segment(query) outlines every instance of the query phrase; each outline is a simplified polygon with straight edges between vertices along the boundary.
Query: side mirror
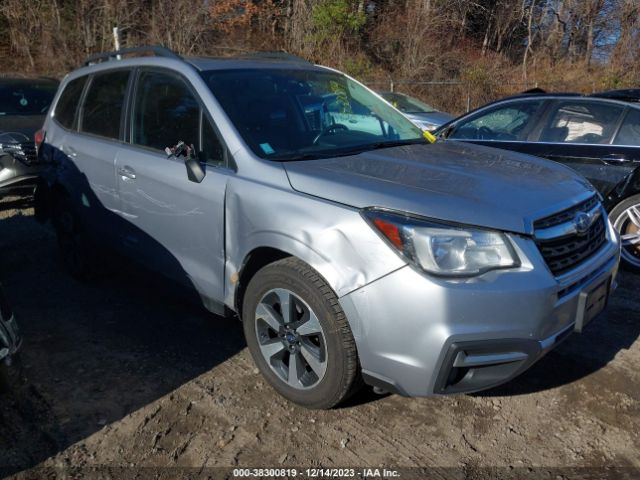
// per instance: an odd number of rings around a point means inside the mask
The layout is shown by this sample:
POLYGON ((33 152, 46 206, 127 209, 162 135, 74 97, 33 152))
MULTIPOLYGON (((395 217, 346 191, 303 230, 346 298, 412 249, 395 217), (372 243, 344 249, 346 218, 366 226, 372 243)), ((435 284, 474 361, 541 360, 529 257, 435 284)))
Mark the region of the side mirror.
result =
POLYGON ((188 156, 184 158, 184 162, 187 170, 187 175, 189 180, 196 183, 201 183, 203 180, 206 174, 205 170, 202 167, 198 159, 192 156, 188 156))
POLYGON ((181 141, 173 147, 167 147, 165 150, 169 158, 172 157, 178 158, 183 157, 189 180, 196 183, 201 183, 206 175, 206 171, 202 167, 195 154, 195 150, 193 145, 188 145, 181 141))

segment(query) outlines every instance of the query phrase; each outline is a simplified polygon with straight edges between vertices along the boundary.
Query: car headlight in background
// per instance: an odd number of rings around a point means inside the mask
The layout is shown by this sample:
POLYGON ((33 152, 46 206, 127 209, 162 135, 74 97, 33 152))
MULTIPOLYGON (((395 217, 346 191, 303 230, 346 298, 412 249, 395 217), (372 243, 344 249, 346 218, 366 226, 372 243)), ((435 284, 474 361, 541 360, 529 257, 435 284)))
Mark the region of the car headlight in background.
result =
POLYGON ((510 242, 502 232, 470 227, 450 225, 373 208, 363 210, 363 216, 384 239, 410 263, 424 271, 436 275, 454 277, 465 277, 479 275, 490 270, 518 267, 520 262, 510 242))

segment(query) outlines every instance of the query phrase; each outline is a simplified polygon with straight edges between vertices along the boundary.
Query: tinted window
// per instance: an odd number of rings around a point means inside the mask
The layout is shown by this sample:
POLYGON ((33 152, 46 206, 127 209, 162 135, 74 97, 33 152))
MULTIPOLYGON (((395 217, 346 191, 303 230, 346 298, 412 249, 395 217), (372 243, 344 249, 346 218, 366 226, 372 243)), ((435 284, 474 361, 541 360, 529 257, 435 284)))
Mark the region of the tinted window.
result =
POLYGON ((421 130, 410 122, 406 117, 358 83, 339 73, 310 67, 310 69, 244 69, 206 72, 202 74, 213 93, 240 134, 256 155, 267 159, 282 160, 335 156, 378 148, 382 142, 426 143, 421 130))
POLYGON ((202 139, 202 152, 200 157, 203 162, 213 165, 220 166, 224 166, 224 150, 219 138, 211 124, 207 118, 203 116, 202 139))
POLYGON ((551 113, 550 120, 541 134, 540 141, 550 142, 608 144, 611 139, 623 110, 621 106, 602 103, 580 102, 564 102, 554 107, 551 113))
POLYGON ((95 75, 92 80, 82 108, 81 125, 81 131, 115 139, 120 139, 120 126, 129 75, 129 71, 122 70, 95 75))
POLYGON ((189 145, 198 145, 200 108, 197 101, 185 83, 177 77, 163 73, 153 72, 143 72, 140 77, 136 88, 133 127, 133 143, 161 150, 173 146, 182 141, 189 145))
POLYGON ((468 121, 460 123, 448 138, 483 140, 500 140, 504 141, 525 140, 525 134, 530 121, 540 108, 543 102, 541 99, 536 101, 527 101, 512 103, 507 106, 501 106, 490 111, 479 115, 468 121))
POLYGON ((87 77, 83 76, 69 82, 62 93, 56 105, 55 116, 56 120, 64 127, 70 129, 73 127, 76 111, 87 77))
POLYGON ((633 145, 640 146, 640 110, 635 109, 631 109, 628 113, 614 142, 616 145, 633 145))
POLYGON ((55 95, 57 88, 57 84, 52 82, 48 83, 39 83, 22 80, 13 82, 0 81, 0 115, 4 116, 17 115, 44 115, 47 111, 55 95))

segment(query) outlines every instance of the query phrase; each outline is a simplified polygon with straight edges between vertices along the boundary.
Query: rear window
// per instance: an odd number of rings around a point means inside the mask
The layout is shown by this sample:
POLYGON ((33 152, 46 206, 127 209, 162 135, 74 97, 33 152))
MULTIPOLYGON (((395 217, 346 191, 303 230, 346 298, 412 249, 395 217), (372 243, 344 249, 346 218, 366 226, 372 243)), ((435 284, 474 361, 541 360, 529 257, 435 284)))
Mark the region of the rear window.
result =
POLYGON ((83 105, 80 123, 80 131, 93 134, 112 139, 119 139, 122 114, 130 71, 126 70, 119 70, 95 75, 92 80, 83 105))
POLYGON ((23 115, 45 115, 55 95, 57 88, 57 84, 53 83, 29 83, 25 81, 21 81, 13 83, 0 83, 0 116, 23 115))
POLYGON ((56 106, 54 117, 62 126, 68 129, 72 129, 73 127, 76 111, 87 77, 83 76, 69 82, 60 96, 56 106))

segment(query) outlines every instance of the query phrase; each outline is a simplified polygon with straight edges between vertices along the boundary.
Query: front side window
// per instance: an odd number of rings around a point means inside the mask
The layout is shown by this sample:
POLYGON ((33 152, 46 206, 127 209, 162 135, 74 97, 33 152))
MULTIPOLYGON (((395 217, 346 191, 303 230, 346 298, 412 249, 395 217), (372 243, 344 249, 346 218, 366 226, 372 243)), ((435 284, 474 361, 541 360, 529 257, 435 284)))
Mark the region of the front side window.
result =
POLYGON ((185 83, 179 77, 161 72, 145 71, 140 76, 136 86, 133 116, 133 123, 132 140, 134 144, 160 150, 173 146, 181 141, 188 145, 198 146, 199 142, 199 130, 200 108, 198 102, 185 83))
POLYGON ((629 145, 640 146, 640 110, 636 109, 630 109, 623 122, 617 136, 614 141, 614 144, 619 145, 629 145))
POLYGON ((243 139, 255 154, 263 158, 278 160, 306 159, 357 153, 361 151, 404 143, 426 143, 421 131, 401 114, 362 85, 337 72, 309 69, 240 69, 203 72, 203 77, 243 139))
POLYGON ((530 122, 543 104, 543 100, 523 101, 499 107, 474 117, 470 120, 459 123, 448 138, 455 139, 513 141, 521 141, 526 139, 525 134, 530 126, 530 122))
POLYGON ((563 102, 554 107, 550 115, 550 119, 541 134, 540 141, 545 142, 551 142, 591 144, 609 144, 624 108, 618 105, 595 102, 586 102, 574 101, 572 102, 563 102))
POLYGON ((119 70, 94 75, 85 98, 80 119, 80 131, 93 134, 112 139, 119 139, 121 122, 130 70, 119 70))
POLYGON ((225 164, 224 148, 218 136, 211 123, 206 116, 203 115, 202 120, 202 149, 200 153, 200 159, 205 163, 216 166, 224 166, 225 164))
POLYGON ((64 90, 61 94, 55 108, 54 118, 64 127, 68 129, 73 128, 76 111, 88 76, 83 76, 70 81, 66 86, 64 90))

